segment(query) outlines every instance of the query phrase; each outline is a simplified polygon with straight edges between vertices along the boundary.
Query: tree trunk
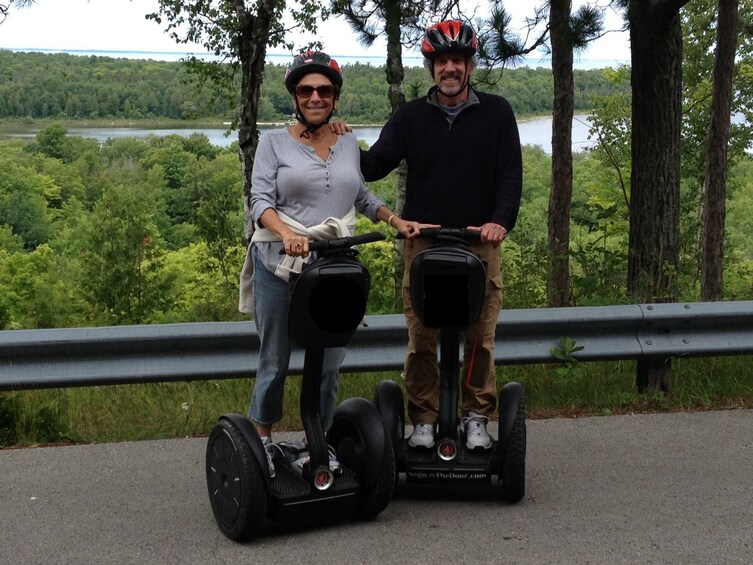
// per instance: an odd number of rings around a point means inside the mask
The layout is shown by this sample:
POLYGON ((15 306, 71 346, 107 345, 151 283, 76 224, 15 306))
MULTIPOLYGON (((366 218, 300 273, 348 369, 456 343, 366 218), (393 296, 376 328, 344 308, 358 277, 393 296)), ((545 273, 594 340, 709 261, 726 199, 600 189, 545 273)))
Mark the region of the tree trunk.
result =
POLYGON ((260 96, 266 53, 266 43, 270 33, 272 20, 274 16, 274 2, 270 0, 263 0, 258 3, 256 16, 247 10, 243 0, 236 0, 235 4, 239 25, 239 56, 242 72, 240 110, 238 130, 239 147, 242 173, 245 217, 245 227, 244 234, 247 240, 252 236, 254 228, 250 214, 251 180, 255 153, 258 145, 259 133, 257 122, 260 96))
POLYGON ((404 70, 402 59, 401 28, 401 14, 399 1, 386 1, 385 6, 385 32, 387 39, 387 55, 385 72, 389 90, 388 95, 391 107, 392 114, 406 101, 403 90, 404 70))
POLYGON ((548 300, 551 307, 571 306, 569 266, 569 245, 571 204, 573 184, 572 153, 572 124, 574 109, 573 57, 570 24, 571 0, 550 0, 550 30, 554 92, 552 131, 552 182, 549 202, 548 221, 549 264, 548 273, 548 300))
POLYGON ((701 273, 701 300, 707 301, 723 299, 723 264, 727 171, 727 152, 730 128, 731 101, 737 33, 738 0, 719 0, 719 5, 716 36, 716 47, 712 86, 712 100, 706 160, 706 169, 704 187, 704 204, 703 247, 701 273))
MULTIPOLYGON (((679 10, 688 0, 631 0, 628 9, 631 45, 632 119, 632 163, 628 270, 627 288, 631 296, 639 302, 673 302, 677 297, 676 278, 679 262, 680 159, 682 77, 682 35, 679 10)), ((638 389, 643 385, 670 392, 671 364, 669 360, 638 362, 638 389)))
MULTIPOLYGON (((385 31, 387 38, 387 57, 385 70, 388 87, 388 97, 390 102, 392 115, 406 101, 403 89, 404 69, 402 59, 401 26, 402 16, 399 1, 387 0, 384 5, 385 12, 385 31)), ((402 249, 402 240, 396 240, 394 291, 394 307, 396 311, 402 311, 402 281, 404 269, 402 249)), ((402 161, 396 171, 395 204, 395 212, 401 214, 405 200, 407 169, 406 161, 402 161)))

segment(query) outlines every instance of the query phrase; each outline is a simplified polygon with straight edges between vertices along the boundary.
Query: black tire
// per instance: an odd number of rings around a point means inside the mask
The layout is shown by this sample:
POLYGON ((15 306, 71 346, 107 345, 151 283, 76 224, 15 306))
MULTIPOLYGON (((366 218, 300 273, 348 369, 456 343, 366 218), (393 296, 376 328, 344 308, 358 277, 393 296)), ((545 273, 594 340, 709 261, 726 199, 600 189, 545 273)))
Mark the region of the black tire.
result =
POLYGON ((389 380, 384 380, 379 382, 376 388, 374 398, 374 404, 381 417, 391 441, 394 456, 396 473, 395 487, 397 487, 400 467, 399 454, 404 441, 405 433, 405 409, 402 391, 399 385, 393 381, 389 380))
POLYGON ((385 433, 384 452, 377 481, 371 488, 367 489, 362 492, 361 502, 356 508, 354 513, 356 517, 365 520, 369 520, 373 519, 387 507, 394 494, 396 487, 397 475, 394 456, 394 453, 389 434, 385 433))
POLYGON ((208 439, 206 457, 206 469, 207 485, 210 501, 214 515, 220 529, 225 536, 234 541, 246 541, 254 536, 266 514, 268 494, 261 467, 246 439, 236 425, 226 419, 221 419, 214 427, 208 439))
POLYGON ((329 431, 328 441, 336 451, 340 462, 355 473, 360 484, 360 493, 359 502, 354 509, 354 514, 361 519, 371 519, 385 509, 391 499, 394 490, 395 472, 394 453, 389 436, 379 414, 373 404, 362 398, 350 398, 339 405, 335 411, 332 425, 329 431))
POLYGON ((500 436, 499 449, 499 478, 502 484, 502 498, 509 503, 516 503, 524 497, 525 493, 526 428, 526 399, 525 394, 521 387, 516 408, 511 409, 510 402, 504 402, 502 397, 507 392, 504 388, 500 396, 500 430, 504 430, 507 419, 514 418, 509 436, 505 443, 500 436))

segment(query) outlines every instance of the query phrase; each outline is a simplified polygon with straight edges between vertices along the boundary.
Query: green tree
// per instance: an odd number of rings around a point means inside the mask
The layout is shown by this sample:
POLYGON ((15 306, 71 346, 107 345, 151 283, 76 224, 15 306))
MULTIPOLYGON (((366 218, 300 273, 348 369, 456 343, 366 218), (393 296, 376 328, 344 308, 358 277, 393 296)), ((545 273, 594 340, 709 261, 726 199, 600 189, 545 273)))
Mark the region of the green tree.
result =
POLYGON ((550 306, 559 307, 572 305, 569 260, 570 250, 570 222, 573 182, 572 127, 574 111, 574 88, 573 61, 574 51, 582 49, 599 34, 602 28, 601 12, 585 4, 576 14, 571 14, 571 0, 549 0, 549 28, 554 86, 553 99, 552 143, 552 180, 549 204, 548 223, 549 263, 547 288, 550 306))
MULTIPOLYGON (((209 62, 191 55, 186 62, 189 70, 202 84, 210 83, 237 103, 239 110, 237 122, 245 201, 246 208, 250 199, 253 162, 259 134, 257 125, 267 46, 284 45, 288 31, 285 26, 283 15, 285 10, 289 10, 295 22, 294 28, 315 32, 317 17, 327 17, 327 12, 315 0, 302 0, 292 3, 281 0, 261 0, 252 6, 241 0, 201 0, 190 3, 175 2, 171 0, 159 0, 159 11, 145 16, 161 24, 164 18, 167 22, 166 31, 179 43, 198 42, 209 52, 213 53, 221 59, 209 62), (240 73, 240 93, 236 87, 236 75, 240 73)), ((253 224, 246 218, 247 236, 253 229, 253 224)), ((292 50, 292 42, 286 45, 292 50)))
POLYGON ((0 154, 0 225, 8 226, 12 232, 21 238, 25 249, 30 250, 45 242, 49 236, 50 218, 45 197, 49 184, 47 179, 36 173, 34 169, 23 163, 20 156, 11 154, 7 155, 0 154))
MULTIPOLYGON (((551 88, 542 89, 537 92, 553 91, 552 116, 552 163, 548 221, 549 267, 547 273, 547 292, 551 306, 566 306, 571 304, 570 261, 570 221, 573 184, 573 163, 571 134, 575 103, 575 92, 573 66, 574 51, 582 50, 602 32, 603 20, 600 9, 586 4, 571 14, 572 4, 570 0, 547 0, 533 10, 533 15, 528 20, 526 35, 532 39, 528 42, 509 32, 511 18, 501 4, 495 4, 490 17, 485 23, 481 36, 481 56, 489 67, 518 62, 522 56, 540 48, 551 54, 553 83, 551 88)), ((495 76, 488 70, 483 80, 488 81, 495 76)), ((532 91, 526 96, 529 100, 535 98, 532 91)))
POLYGON ((720 300, 723 295, 723 267, 724 235, 727 183, 727 151, 730 128, 730 117, 737 38, 738 0, 719 0, 719 8, 717 24, 717 36, 714 62, 710 125, 707 144, 703 207, 704 221, 701 272, 701 300, 720 300))
POLYGON ((700 294, 703 299, 721 299, 723 295, 723 268, 727 170, 743 157, 753 137, 753 126, 750 121, 751 94, 749 72, 753 43, 750 30, 751 1, 744 0, 740 3, 714 0, 696 0, 693 10, 684 11, 682 16, 684 38, 683 65, 684 95, 683 112, 683 175, 687 180, 687 193, 683 201, 683 210, 688 216, 687 234, 682 233, 689 258, 688 269, 694 275, 701 271, 700 294), (745 119, 730 124, 730 114, 742 115, 745 119))
POLYGON ((46 156, 56 159, 63 159, 66 154, 65 145, 66 141, 67 131, 61 124, 54 124, 41 131, 36 135, 36 140, 40 150, 46 156))
MULTIPOLYGON (((238 320, 247 317, 239 313, 237 300, 239 280, 237 276, 226 283, 215 262, 210 260, 211 254, 205 242, 197 242, 167 253, 164 257, 160 271, 161 279, 166 282, 171 301, 170 307, 151 312, 148 323, 196 322, 238 320)), ((226 261, 237 264, 239 272, 245 256, 245 246, 237 245, 226 250, 226 261)))
POLYGON ((21 238, 13 232, 10 226, 4 225, 0 225, 0 249, 9 253, 21 252, 23 249, 23 242, 21 238))
MULTIPOLYGON (((677 299, 677 275, 679 262, 680 133, 682 89, 682 34, 679 11, 690 0, 620 0, 627 10, 631 42, 632 126, 632 144, 631 205, 628 266, 628 291, 635 300, 642 302, 671 302, 677 299)), ((638 363, 638 384, 641 389, 648 387, 670 391, 671 364, 669 360, 643 361, 638 363)))
POLYGON ((211 260, 218 268, 225 283, 230 289, 234 288, 237 277, 243 264, 228 263, 230 250, 239 246, 244 247, 240 235, 243 227, 242 184, 237 168, 237 161, 231 154, 225 154, 211 161, 199 159, 193 168, 191 181, 195 186, 195 190, 198 196, 193 218, 199 236, 206 242, 211 260))
POLYGON ((29 253, 7 253, 0 250, 0 289, 4 298, 0 303, 0 318, 4 309, 6 313, 6 325, 12 328, 47 328, 76 326, 87 310, 74 282, 67 277, 66 260, 58 255, 47 245, 41 245, 29 253))
MULTIPOLYGON (((594 152, 606 164, 614 169, 617 181, 616 185, 620 190, 626 208, 630 207, 629 187, 631 155, 630 150, 630 141, 632 134, 632 127, 630 111, 631 104, 629 88, 621 88, 617 92, 604 95, 597 94, 593 95, 593 110, 589 116, 590 128, 589 137, 597 142, 594 152)), ((605 78, 614 84, 629 87, 631 70, 629 66, 622 65, 616 69, 609 68, 602 71, 605 78)))
POLYGON ((94 322, 109 324, 143 324, 150 313, 169 307, 169 298, 159 277, 160 253, 158 246, 159 234, 156 228, 155 217, 159 211, 155 209, 160 201, 151 187, 142 181, 127 179, 126 183, 107 186, 92 212, 91 220, 82 226, 83 253, 80 285, 94 308, 93 316, 94 322))

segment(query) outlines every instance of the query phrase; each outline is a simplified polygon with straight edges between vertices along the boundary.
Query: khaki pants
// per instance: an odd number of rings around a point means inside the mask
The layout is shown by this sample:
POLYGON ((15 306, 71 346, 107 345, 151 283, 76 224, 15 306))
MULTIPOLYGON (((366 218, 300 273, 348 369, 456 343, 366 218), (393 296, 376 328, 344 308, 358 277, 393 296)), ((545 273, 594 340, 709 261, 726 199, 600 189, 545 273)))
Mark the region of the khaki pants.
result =
MULTIPOLYGON (((487 416, 495 412, 497 401, 495 365, 493 353, 496 325, 502 303, 502 278, 500 268, 500 248, 487 244, 479 244, 471 247, 487 266, 486 293, 479 321, 464 332, 464 358, 461 366, 460 405, 463 417, 470 411, 487 416)), ((437 422, 439 410, 439 370, 437 358, 438 329, 424 327, 416 316, 412 303, 410 289, 410 269, 413 258, 421 251, 432 245, 430 241, 418 239, 405 241, 404 257, 405 269, 402 287, 405 314, 409 337, 407 353, 403 375, 408 396, 408 415, 413 424, 424 423, 433 424, 437 422)))

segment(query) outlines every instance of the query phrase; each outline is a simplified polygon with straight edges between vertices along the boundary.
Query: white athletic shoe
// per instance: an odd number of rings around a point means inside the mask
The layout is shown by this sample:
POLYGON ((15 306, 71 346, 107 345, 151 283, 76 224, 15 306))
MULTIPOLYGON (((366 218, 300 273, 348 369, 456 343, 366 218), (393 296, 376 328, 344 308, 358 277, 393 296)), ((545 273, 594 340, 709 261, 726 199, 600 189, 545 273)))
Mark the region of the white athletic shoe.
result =
POLYGON ((413 448, 423 448, 428 449, 434 446, 435 441, 434 438, 434 427, 430 424, 421 423, 415 425, 414 429, 409 439, 409 446, 413 448))
POLYGON ((464 419, 466 438, 466 447, 470 450, 481 450, 485 451, 491 448, 492 444, 492 440, 487 431, 486 426, 488 419, 486 416, 479 415, 473 412, 469 412, 468 417, 464 419))

